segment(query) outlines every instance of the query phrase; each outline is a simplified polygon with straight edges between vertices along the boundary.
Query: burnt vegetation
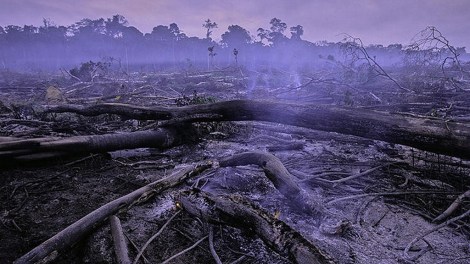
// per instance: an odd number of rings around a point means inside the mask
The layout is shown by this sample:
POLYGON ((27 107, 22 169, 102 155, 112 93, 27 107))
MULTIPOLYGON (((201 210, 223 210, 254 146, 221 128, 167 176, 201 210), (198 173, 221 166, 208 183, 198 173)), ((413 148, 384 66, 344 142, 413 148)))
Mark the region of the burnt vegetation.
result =
POLYGON ((254 36, 240 25, 230 25, 218 41, 213 39, 219 25, 209 19, 203 21, 201 31, 206 38, 189 37, 175 24, 157 26, 144 35, 121 15, 106 19, 84 19, 70 26, 59 26, 46 19, 42 26, 0 26, 0 209, 0 260, 19 263, 204 263, 430 263, 434 262, 467 263, 470 258, 470 203, 470 57, 463 48, 456 47, 435 27, 427 27, 417 34, 409 45, 366 45, 356 36, 345 35, 338 43, 304 41, 302 25, 290 26, 274 17, 267 28, 259 28, 254 36))

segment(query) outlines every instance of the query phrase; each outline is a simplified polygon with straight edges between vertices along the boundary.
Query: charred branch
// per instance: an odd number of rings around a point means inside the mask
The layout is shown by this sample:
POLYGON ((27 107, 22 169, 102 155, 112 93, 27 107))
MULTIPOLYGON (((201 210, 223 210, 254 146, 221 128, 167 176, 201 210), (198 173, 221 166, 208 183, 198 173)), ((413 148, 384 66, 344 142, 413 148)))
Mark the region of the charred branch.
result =
POLYGON ((246 152, 223 159, 218 162, 221 167, 236 166, 256 165, 262 168, 267 178, 271 181, 278 191, 291 201, 298 209, 306 210, 311 213, 317 213, 323 211, 322 207, 318 201, 313 201, 307 197, 291 175, 279 159, 272 154, 261 152, 246 152))
POLYGON ((116 257, 117 263, 122 264, 130 264, 131 262, 129 256, 128 248, 127 246, 126 239, 123 232, 120 220, 117 216, 113 215, 111 216, 110 217, 110 223, 112 236, 114 245, 114 249, 116 257))

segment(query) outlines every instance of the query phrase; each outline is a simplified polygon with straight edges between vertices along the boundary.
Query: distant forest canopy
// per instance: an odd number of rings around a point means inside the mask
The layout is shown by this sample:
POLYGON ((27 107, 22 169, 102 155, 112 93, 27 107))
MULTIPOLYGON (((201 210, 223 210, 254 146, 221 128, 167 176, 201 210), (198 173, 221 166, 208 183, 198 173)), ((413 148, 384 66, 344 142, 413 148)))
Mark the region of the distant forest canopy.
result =
MULTIPOLYGON (((269 29, 259 28, 254 36, 240 25, 230 25, 219 42, 214 41, 212 33, 217 24, 209 19, 201 22, 201 31, 205 32, 205 38, 187 36, 175 22, 167 26, 158 24, 150 33, 143 33, 129 24, 125 17, 116 14, 112 18, 84 19, 69 26, 59 26, 47 19, 43 19, 43 25, 38 27, 30 25, 19 26, 11 25, 0 27, 0 68, 23 71, 56 71, 60 69, 68 69, 88 61, 99 61, 113 65, 127 71, 137 70, 150 71, 172 68, 191 69, 226 67, 232 65, 237 65, 249 68, 255 68, 259 66, 273 66, 282 68, 297 69, 308 67, 316 67, 330 63, 355 63, 361 59, 360 53, 355 54, 351 49, 364 47, 370 57, 385 67, 402 65, 408 63, 431 63, 433 59, 450 57, 469 60, 464 47, 456 48, 447 43, 445 37, 435 32, 433 26, 422 31, 415 42, 408 46, 393 44, 388 46, 378 45, 363 46, 360 39, 345 35, 344 40, 336 43, 321 41, 314 43, 302 39, 304 30, 301 25, 289 26, 280 19, 272 18, 269 29), (432 30, 432 35, 427 34, 426 30, 432 30)), ((453 63, 452 58, 445 63, 453 63)))

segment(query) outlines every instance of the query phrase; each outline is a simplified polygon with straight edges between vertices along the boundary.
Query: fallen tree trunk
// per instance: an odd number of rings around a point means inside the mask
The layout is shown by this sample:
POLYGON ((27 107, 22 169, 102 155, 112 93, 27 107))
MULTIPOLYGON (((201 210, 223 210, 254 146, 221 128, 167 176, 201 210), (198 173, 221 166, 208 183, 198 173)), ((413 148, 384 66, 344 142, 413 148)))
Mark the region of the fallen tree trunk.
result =
POLYGON ((49 109, 48 112, 73 112, 86 115, 96 115, 108 113, 117 114, 137 119, 173 120, 170 124, 177 122, 218 121, 267 121, 331 132, 341 133, 405 145, 432 152, 453 156, 470 159, 470 124, 461 123, 437 119, 419 117, 407 115, 387 113, 355 108, 346 108, 331 106, 303 105, 273 102, 242 100, 235 100, 210 104, 179 107, 163 107, 149 108, 112 104, 103 104, 91 107, 63 106, 49 109))
POLYGON ((74 245, 111 215, 116 213, 122 209, 129 208, 133 203, 145 201, 154 195, 183 182, 187 179, 198 174, 211 166, 210 162, 204 164, 192 165, 183 168, 164 178, 151 183, 104 205, 80 219, 27 253, 14 262, 16 264, 36 263, 47 257, 55 251, 60 252, 74 245))
POLYGON ((215 196, 205 192, 198 191, 194 192, 189 191, 182 192, 179 198, 183 208, 191 214, 208 222, 220 224, 227 224, 239 228, 248 229, 255 232, 266 244, 282 255, 287 256, 296 263, 335 263, 333 258, 305 238, 299 233, 283 222, 274 218, 273 216, 249 202, 239 197, 225 196, 215 196))
POLYGON ((46 158, 63 157, 68 155, 72 155, 104 152, 125 149, 129 149, 145 147, 163 148, 167 148, 178 143, 180 139, 181 132, 169 129, 153 130, 101 135, 80 136, 65 138, 44 138, 9 141, 0 144, 0 157, 4 161, 10 160, 13 161, 23 161, 36 160, 46 158))

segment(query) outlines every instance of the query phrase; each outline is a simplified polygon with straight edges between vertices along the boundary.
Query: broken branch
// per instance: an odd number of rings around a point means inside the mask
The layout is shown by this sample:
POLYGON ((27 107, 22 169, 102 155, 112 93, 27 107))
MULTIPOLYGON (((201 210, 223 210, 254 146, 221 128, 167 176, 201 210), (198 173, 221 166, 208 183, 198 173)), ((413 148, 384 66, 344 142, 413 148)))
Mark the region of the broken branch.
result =
POLYGON ((465 198, 470 198, 470 190, 469 190, 464 193, 458 196, 450 206, 442 213, 434 219, 433 218, 433 222, 438 222, 450 216, 454 211, 458 209, 458 208, 465 198))
POLYGON ((306 209, 312 212, 322 212, 322 206, 317 201, 313 201, 307 197, 295 181, 293 176, 288 171, 279 159, 273 155, 268 153, 252 151, 254 152, 247 152, 239 154, 220 160, 218 164, 222 167, 252 165, 256 165, 262 168, 267 178, 272 182, 276 189, 298 207, 302 209, 306 209))
POLYGON ((131 263, 129 256, 128 249, 125 236, 124 235, 120 221, 118 217, 114 215, 110 216, 110 223, 112 236, 113 240, 117 263, 122 264, 127 264, 131 263))

